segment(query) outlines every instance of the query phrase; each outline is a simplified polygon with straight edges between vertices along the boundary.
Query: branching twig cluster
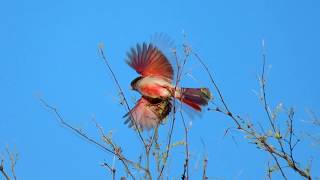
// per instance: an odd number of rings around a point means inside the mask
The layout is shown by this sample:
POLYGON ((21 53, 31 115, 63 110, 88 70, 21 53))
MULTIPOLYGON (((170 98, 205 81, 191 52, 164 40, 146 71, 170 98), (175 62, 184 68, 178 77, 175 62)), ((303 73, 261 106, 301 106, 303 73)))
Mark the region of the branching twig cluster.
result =
POLYGON ((193 52, 192 53, 199 62, 207 73, 215 90, 217 91, 219 98, 222 104, 222 107, 210 108, 209 109, 223 114, 231 118, 235 124, 237 129, 245 133, 249 139, 261 149, 269 153, 272 157, 276 163, 275 168, 267 170, 272 173, 275 170, 279 170, 281 174, 284 179, 288 179, 283 169, 282 162, 286 164, 286 166, 290 168, 296 172, 301 176, 307 179, 311 179, 310 170, 309 168, 303 169, 298 162, 294 159, 294 149, 300 140, 296 138, 294 138, 295 136, 293 123, 294 113, 293 109, 287 110, 287 123, 288 125, 286 134, 282 132, 280 127, 277 125, 275 120, 277 112, 271 112, 268 103, 266 93, 266 81, 265 77, 266 61, 266 55, 267 54, 263 53, 263 61, 262 72, 260 76, 261 99, 268 120, 271 127, 271 131, 266 132, 261 128, 262 133, 258 131, 253 123, 249 121, 245 121, 241 116, 237 115, 231 111, 224 98, 217 84, 214 79, 212 74, 208 67, 203 61, 197 53, 193 52), (272 144, 274 139, 278 144, 272 144))
MULTIPOLYGON (((315 112, 314 112, 310 110, 307 111, 310 117, 310 120, 309 121, 305 121, 307 122, 313 126, 320 130, 320 119, 315 112)), ((320 144, 320 133, 316 133, 314 134, 307 132, 306 131, 306 135, 312 140, 312 144, 316 146, 319 146, 320 144)))
POLYGON ((6 148, 6 152, 0 159, 1 160, 0 165, 0 171, 3 177, 7 180, 17 180, 17 175, 16 177, 15 169, 18 158, 18 154, 16 153, 11 152, 7 146, 6 148), (9 165, 10 169, 8 172, 8 169, 5 168, 5 164, 11 165, 10 166, 9 165), (11 163, 5 163, 5 161, 8 157, 10 162, 11 163))
MULTIPOLYGON (((65 120, 56 108, 48 104, 44 99, 40 98, 40 100, 43 104, 46 107, 53 112, 58 119, 60 124, 69 129, 78 135, 82 138, 95 145, 104 151, 117 157, 124 167, 127 174, 133 179, 136 179, 131 170, 131 168, 133 168, 140 171, 144 171, 146 174, 150 176, 150 174, 149 170, 143 167, 138 163, 128 159, 123 155, 122 150, 121 148, 114 143, 111 137, 107 135, 103 132, 102 127, 97 124, 96 125, 96 126, 99 130, 102 136, 102 139, 105 144, 103 144, 92 138, 80 129, 76 128, 65 120)), ((110 169, 113 176, 115 175, 116 168, 115 170, 114 166, 113 168, 108 168, 110 169)), ((113 167, 109 165, 105 165, 108 163, 103 164, 107 167, 113 167)))

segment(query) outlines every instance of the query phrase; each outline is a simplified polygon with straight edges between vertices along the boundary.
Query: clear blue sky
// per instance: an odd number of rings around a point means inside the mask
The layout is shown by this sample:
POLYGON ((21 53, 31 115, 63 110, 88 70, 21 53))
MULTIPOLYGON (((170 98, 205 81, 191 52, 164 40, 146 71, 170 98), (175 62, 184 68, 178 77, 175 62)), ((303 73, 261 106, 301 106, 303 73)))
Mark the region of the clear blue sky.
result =
MULTIPOLYGON (((189 42, 213 71, 227 101, 234 111, 255 121, 265 122, 261 105, 253 91, 259 89, 256 77, 261 68, 261 42, 264 38, 267 46, 268 64, 272 67, 268 74, 268 91, 271 107, 282 101, 287 106, 292 106, 297 110, 296 117, 300 135, 302 131, 320 132, 302 121, 308 120, 307 107, 320 114, 320 87, 319 83, 320 37, 320 2, 315 0, 295 1, 248 0, 244 1, 194 1, 188 0, 122 1, 95 0, 91 1, 61 0, 50 1, 30 0, 9 0, 0 2, 0 150, 8 145, 17 151, 20 155, 16 171, 19 179, 31 180, 40 179, 52 180, 63 179, 109 179, 109 173, 99 165, 102 161, 112 162, 113 157, 86 142, 58 124, 52 113, 43 107, 37 99, 39 95, 58 108, 65 118, 76 126, 85 130, 94 137, 99 137, 90 119, 94 116, 106 131, 112 130, 116 141, 123 146, 124 152, 134 159, 141 150, 137 136, 123 124, 122 116, 126 111, 117 103, 117 91, 99 56, 97 48, 100 42, 105 43, 105 52, 131 104, 138 94, 129 90, 129 83, 137 74, 124 63, 127 50, 137 43, 148 40, 151 35, 158 32, 168 33, 178 46, 183 41, 182 30, 187 33, 189 42)), ((229 136, 223 138, 224 131, 233 125, 230 120, 216 113, 205 112, 202 118, 194 118, 191 131, 192 179, 199 179, 200 173, 197 164, 205 151, 209 154, 208 176, 226 179, 261 179, 265 177, 266 164, 271 158, 248 142, 241 133, 232 133, 237 143, 229 136), (206 142, 206 149, 201 145, 201 138, 206 142)), ((313 157, 312 174, 319 176, 320 162, 319 146, 313 146, 306 138, 306 142, 297 148, 297 155, 305 166, 310 157, 313 157)), ((199 64, 192 62, 186 67, 197 80, 186 77, 182 83, 188 86, 208 86, 213 90, 199 64)), ((181 162, 172 161, 171 166, 172 177, 180 178, 182 167, 181 162)), ((182 125, 180 121, 176 126, 177 132, 174 141, 182 140, 183 136, 181 132, 182 125)), ((174 151, 174 155, 178 157, 183 153, 183 147, 174 151)), ((288 172, 290 179, 301 179, 294 173, 288 172)))

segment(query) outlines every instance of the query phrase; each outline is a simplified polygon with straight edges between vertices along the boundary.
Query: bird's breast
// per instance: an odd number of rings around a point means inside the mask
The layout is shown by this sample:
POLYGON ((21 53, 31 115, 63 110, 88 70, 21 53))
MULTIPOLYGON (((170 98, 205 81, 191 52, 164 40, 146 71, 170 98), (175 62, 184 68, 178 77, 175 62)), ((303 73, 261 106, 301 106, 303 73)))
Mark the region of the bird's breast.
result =
POLYGON ((171 96, 170 88, 171 90, 171 85, 169 82, 164 79, 155 77, 145 77, 138 81, 138 91, 143 95, 154 98, 161 98, 159 97, 166 98, 171 96))

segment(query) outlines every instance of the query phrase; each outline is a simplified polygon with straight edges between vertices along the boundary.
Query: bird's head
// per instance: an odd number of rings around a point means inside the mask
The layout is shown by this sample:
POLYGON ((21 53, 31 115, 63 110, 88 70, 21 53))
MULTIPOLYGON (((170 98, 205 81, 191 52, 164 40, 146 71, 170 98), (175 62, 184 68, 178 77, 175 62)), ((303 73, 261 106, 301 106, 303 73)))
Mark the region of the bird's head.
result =
POLYGON ((138 77, 131 81, 131 87, 133 90, 137 90, 137 84, 139 83, 137 83, 141 78, 142 80, 142 76, 138 77))

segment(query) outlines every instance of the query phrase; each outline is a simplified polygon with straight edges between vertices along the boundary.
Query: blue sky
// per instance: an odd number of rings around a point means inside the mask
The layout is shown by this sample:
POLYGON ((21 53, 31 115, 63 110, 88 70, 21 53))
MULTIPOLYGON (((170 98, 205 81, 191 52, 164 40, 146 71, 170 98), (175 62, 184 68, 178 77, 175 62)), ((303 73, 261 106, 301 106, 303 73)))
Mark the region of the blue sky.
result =
MULTIPOLYGON (((305 131, 316 133, 320 131, 304 121, 309 119, 305 109, 311 109, 319 114, 320 87, 319 82, 320 2, 315 0, 297 1, 271 1, 267 0, 255 1, 212 1, 170 0, 158 1, 110 1, 104 0, 82 1, 68 1, 13 0, 0 2, 0 100, 0 149, 8 145, 17 151, 20 156, 16 170, 19 178, 28 180, 41 179, 105 179, 109 177, 109 173, 99 165, 102 161, 112 162, 112 156, 101 151, 58 124, 53 114, 42 106, 37 97, 41 96, 51 104, 57 107, 66 120, 83 129, 89 134, 98 138, 98 134, 91 120, 93 116, 108 131, 112 130, 116 141, 122 146, 126 154, 134 159, 141 150, 137 136, 123 124, 122 116, 126 112, 118 102, 117 90, 98 53, 98 43, 104 43, 106 54, 131 104, 138 94, 129 90, 129 82, 138 75, 125 64, 126 52, 138 42, 147 41, 153 33, 163 32, 167 34, 180 46, 183 41, 182 31, 186 32, 188 41, 214 72, 216 80, 232 110, 253 120, 263 123, 267 120, 263 114, 262 107, 253 90, 259 90, 257 76, 261 69, 261 40, 265 40, 269 67, 267 91, 272 108, 281 102, 297 110, 296 119, 300 136, 305 131)), ((192 156, 192 178, 197 179, 201 174, 196 166, 205 151, 209 154, 208 176, 226 179, 264 179, 267 164, 272 159, 263 152, 257 149, 245 139, 243 134, 234 132, 235 143, 231 135, 223 137, 226 129, 234 125, 229 119, 217 113, 205 112, 201 118, 193 119, 190 140, 192 156), (201 138, 206 143, 206 149, 201 145, 201 138)), ((319 177, 319 146, 315 146, 304 136, 306 142, 297 147, 297 155, 304 165, 313 156, 312 174, 319 177)), ((209 86, 217 97, 202 68, 192 58, 186 66, 196 80, 186 77, 181 83, 186 86, 209 86)), ((179 168, 171 170, 172 177, 179 178, 183 169, 181 163, 173 161, 171 166, 179 168)), ((181 123, 177 123, 174 141, 182 140, 183 136, 181 123)), ((174 151, 178 160, 183 152, 183 147, 174 151)), ((288 171, 290 179, 299 179, 296 174, 288 171)))

